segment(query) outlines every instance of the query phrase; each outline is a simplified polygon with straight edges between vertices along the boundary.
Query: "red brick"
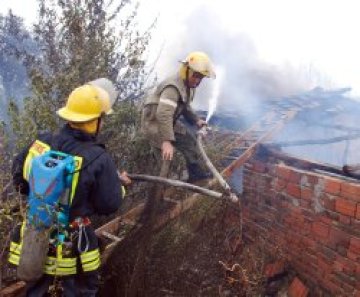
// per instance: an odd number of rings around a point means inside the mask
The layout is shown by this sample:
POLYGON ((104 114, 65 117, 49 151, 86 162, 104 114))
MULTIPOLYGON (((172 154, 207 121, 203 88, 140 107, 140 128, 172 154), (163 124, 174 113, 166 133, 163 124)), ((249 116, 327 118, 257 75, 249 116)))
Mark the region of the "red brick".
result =
POLYGON ((328 274, 332 272, 333 266, 332 268, 332 263, 327 262, 320 258, 317 259, 317 264, 320 269, 323 273, 328 274))
POLYGON ((333 222, 339 221, 339 217, 342 215, 333 211, 329 211, 331 210, 327 211, 327 216, 333 220, 333 222))
POLYGON ((328 194, 323 194, 320 200, 323 207, 328 210, 335 211, 335 203, 336 199, 335 197, 328 194))
POLYGON ((306 237, 303 238, 303 243, 306 248, 311 250, 315 250, 316 249, 318 244, 317 243, 316 241, 310 238, 306 237))
POLYGON ((335 262, 337 262, 341 264, 344 272, 350 275, 355 275, 356 271, 357 268, 355 263, 354 262, 344 257, 338 256, 335 262))
POLYGON ((328 225, 331 225, 333 221, 333 220, 324 214, 323 214, 319 216, 319 220, 324 223, 328 225))
POLYGON ((267 181, 263 176, 262 178, 258 178, 256 184, 257 189, 255 190, 260 191, 263 193, 266 188, 267 191, 270 187, 271 189, 271 183, 267 181))
POLYGON ((344 277, 350 282, 342 281, 342 288, 344 292, 344 295, 347 296, 353 296, 354 290, 355 288, 353 284, 351 284, 352 281, 348 278, 350 277, 344 277))
POLYGON ((245 179, 244 182, 244 187, 247 188, 254 188, 256 184, 256 181, 254 180, 249 180, 245 179))
POLYGON ((344 182, 341 185, 341 192, 358 193, 360 194, 360 184, 356 183, 344 182))
POLYGON ((288 296, 291 297, 307 297, 309 292, 309 289, 296 277, 295 277, 288 290, 288 296))
POLYGON ((351 260, 355 261, 356 262, 360 262, 360 254, 352 252, 353 251, 348 250, 347 253, 347 257, 351 260))
POLYGON ((286 187, 287 183, 286 181, 282 179, 276 178, 275 185, 275 187, 274 185, 276 191, 279 192, 281 191, 286 187))
POLYGON ((360 220, 355 219, 357 218, 352 218, 351 221, 351 227, 352 225, 355 230, 360 230, 360 220))
POLYGON ((355 265, 357 266, 356 271, 357 274, 360 278, 360 264, 355 265))
POLYGON ((339 217, 338 218, 339 222, 343 223, 341 224, 350 225, 351 223, 351 218, 348 216, 340 214, 338 214, 339 217))
POLYGON ((360 203, 358 203, 357 206, 356 219, 360 220, 360 203))
POLYGON ((317 184, 319 180, 318 176, 312 175, 307 175, 307 179, 309 183, 313 186, 317 184))
POLYGON ((350 243, 349 250, 356 253, 360 254, 360 238, 357 238, 354 237, 350 238, 350 243))
POLYGON ((341 262, 337 261, 336 260, 333 264, 333 269, 338 272, 342 272, 344 268, 343 264, 341 262))
POLYGON ((248 207, 244 207, 243 205, 242 210, 242 214, 243 218, 249 218, 250 216, 250 211, 248 207))
POLYGON ((356 201, 360 202, 360 184, 350 183, 343 183, 342 182, 341 187, 340 195, 344 197, 352 199, 356 201))
POLYGON ((266 265, 264 273, 267 278, 270 278, 280 274, 284 272, 285 265, 284 261, 276 261, 278 262, 271 263, 266 265))
POLYGON ((337 198, 335 204, 335 210, 339 213, 352 217, 355 217, 356 208, 356 204, 355 202, 340 198, 337 198))
POLYGON ((324 187, 324 191, 327 193, 331 194, 336 195, 340 193, 341 183, 339 180, 331 178, 326 178, 325 180, 324 187))
POLYGON ((333 228, 331 228, 329 234, 329 242, 332 247, 335 248, 339 246, 344 246, 342 247, 348 248, 350 243, 350 235, 344 231, 339 229, 333 228))
POLYGON ((289 178, 289 181, 294 183, 299 184, 301 179, 301 174, 298 172, 297 171, 291 170, 289 178))
POLYGON ((286 190, 288 195, 289 195, 296 198, 301 198, 301 190, 299 186, 300 185, 297 185, 293 183, 288 183, 286 190))
POLYGON ((253 170, 256 172, 262 173, 266 172, 266 167, 264 163, 259 161, 255 161, 254 163, 253 170))
POLYGON ((330 227, 329 226, 319 222, 315 222, 312 227, 314 234, 322 238, 327 238, 329 235, 329 231, 330 227))
POLYGON ((326 288, 331 291, 331 293, 335 296, 342 296, 340 295, 335 295, 338 294, 341 292, 341 285, 337 283, 335 283, 332 279, 324 278, 325 279, 321 279, 320 281, 323 285, 326 288))
POLYGON ((305 188, 301 188, 301 198, 307 200, 312 200, 312 198, 314 195, 313 191, 309 188, 303 187, 305 188))
POLYGON ((276 174, 280 177, 286 180, 289 180, 291 172, 291 170, 289 168, 282 165, 278 165, 276 170, 276 174))
POLYGON ((356 202, 359 202, 360 201, 359 196, 359 194, 355 193, 349 193, 351 192, 345 193, 347 192, 341 192, 343 193, 338 194, 342 197, 346 199, 350 199, 356 202))
POLYGON ((311 201, 301 199, 300 202, 300 206, 306 208, 310 208, 311 206, 311 201))

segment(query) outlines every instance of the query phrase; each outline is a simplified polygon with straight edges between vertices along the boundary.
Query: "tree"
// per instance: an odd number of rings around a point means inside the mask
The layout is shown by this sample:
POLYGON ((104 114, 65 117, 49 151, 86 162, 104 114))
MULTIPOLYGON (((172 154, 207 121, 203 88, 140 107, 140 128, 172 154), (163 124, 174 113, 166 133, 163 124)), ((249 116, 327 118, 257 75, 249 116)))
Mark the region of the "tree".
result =
MULTIPOLYGON (((135 166, 141 154, 150 153, 136 132, 139 121, 139 114, 136 99, 144 93, 144 86, 148 76, 144 60, 144 55, 150 40, 151 27, 141 34, 136 25, 138 4, 130 0, 122 0, 115 5, 113 0, 39 0, 39 16, 32 32, 24 32, 21 19, 11 14, 8 18, 0 18, 0 56, 5 46, 11 57, 21 60, 29 77, 31 94, 23 100, 23 106, 14 100, 8 103, 8 114, 11 122, 7 127, 7 135, 2 135, 3 129, 0 125, 0 146, 10 143, 17 150, 32 142, 36 135, 43 130, 56 130, 60 123, 55 112, 65 101, 70 92, 76 87, 89 81, 101 77, 107 77, 116 83, 120 94, 114 107, 115 113, 107 122, 105 134, 105 138, 112 137, 108 146, 119 166, 124 161, 135 166), (10 36, 19 43, 23 40, 32 40, 36 51, 31 51, 24 47, 17 47, 5 40, 10 36)), ((4 202, 8 200, 15 204, 13 189, 5 191, 10 179, 11 151, 7 150, 0 160, 0 191, 4 197, 4 201, 0 200, 1 209, 9 209, 14 206, 5 207, 4 202)), ((0 235, 8 234, 10 230, 18 220, 8 221, 8 212, 0 212, 0 235)), ((0 262, 6 246, 0 245, 0 262)), ((3 240, 3 245, 8 241, 3 240)))
MULTIPOLYGON (((143 57, 151 36, 151 27, 143 33, 138 32, 136 20, 138 3, 134 3, 130 0, 122 0, 115 6, 112 0, 39 0, 39 18, 34 27, 33 36, 39 48, 39 55, 33 55, 26 53, 24 59, 31 81, 32 95, 25 100, 24 111, 12 109, 11 114, 17 118, 18 127, 21 131, 15 129, 13 134, 26 137, 25 141, 33 138, 37 132, 44 130, 54 130, 60 125, 55 112, 65 101, 71 90, 80 85, 94 79, 101 77, 108 77, 117 84, 120 94, 115 110, 125 101, 131 101, 143 93, 147 74, 143 57)), ((133 119, 133 124, 137 122, 133 119)))
POLYGON ((26 69, 23 63, 23 59, 28 53, 35 54, 36 50, 35 43, 25 27, 21 18, 13 14, 11 9, 6 16, 0 15, 0 119, 6 120, 6 107, 9 99, 12 99, 21 105, 22 98, 29 94, 29 81, 27 76, 26 69))

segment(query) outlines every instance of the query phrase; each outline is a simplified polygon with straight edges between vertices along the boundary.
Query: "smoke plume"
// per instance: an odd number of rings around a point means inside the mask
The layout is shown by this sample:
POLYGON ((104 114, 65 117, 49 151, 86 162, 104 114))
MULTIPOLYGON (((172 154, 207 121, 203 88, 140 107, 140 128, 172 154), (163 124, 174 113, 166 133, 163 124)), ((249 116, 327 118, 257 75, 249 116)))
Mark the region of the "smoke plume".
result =
MULTIPOLYGON (((250 37, 245 34, 231 32, 222 25, 220 17, 208 7, 204 6, 194 11, 186 20, 181 32, 173 32, 177 35, 166 44, 159 62, 158 73, 160 79, 177 70, 179 66, 177 62, 185 58, 190 51, 204 51, 210 56, 216 68, 220 68, 224 70, 222 82, 220 88, 217 112, 226 111, 239 111, 244 112, 256 110, 263 100, 270 98, 277 98, 307 90, 313 86, 310 80, 309 73, 305 70, 301 73, 289 65, 278 66, 269 64, 261 60, 250 37)), ((212 92, 212 88, 216 84, 210 79, 204 79, 197 92, 194 104, 195 108, 207 110, 212 92)))

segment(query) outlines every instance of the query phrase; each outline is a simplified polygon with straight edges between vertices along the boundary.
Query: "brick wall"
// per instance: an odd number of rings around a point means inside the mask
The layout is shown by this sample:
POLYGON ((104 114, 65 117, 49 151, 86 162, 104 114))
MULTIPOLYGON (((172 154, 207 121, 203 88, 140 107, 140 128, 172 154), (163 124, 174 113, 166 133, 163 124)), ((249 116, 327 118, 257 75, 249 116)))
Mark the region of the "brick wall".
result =
POLYGON ((360 183, 353 183, 345 179, 329 177, 280 164, 275 164, 255 159, 245 165, 243 205, 244 224, 245 236, 251 238, 264 235, 268 237, 269 248, 279 246, 284 253, 289 263, 306 282, 309 287, 324 289, 334 296, 360 296, 360 183))

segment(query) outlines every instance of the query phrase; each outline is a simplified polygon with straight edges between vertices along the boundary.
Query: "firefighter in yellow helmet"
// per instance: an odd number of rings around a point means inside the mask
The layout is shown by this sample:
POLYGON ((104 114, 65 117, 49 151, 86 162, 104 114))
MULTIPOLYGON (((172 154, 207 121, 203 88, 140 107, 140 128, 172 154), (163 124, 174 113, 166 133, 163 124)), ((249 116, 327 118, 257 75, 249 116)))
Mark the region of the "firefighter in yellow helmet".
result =
POLYGON ((215 78, 215 75, 212 63, 208 55, 202 52, 192 52, 181 63, 179 72, 167 78, 158 85, 154 92, 146 98, 142 114, 141 128, 143 133, 155 150, 161 150, 162 160, 172 160, 174 153, 174 147, 180 151, 184 156, 188 171, 188 182, 193 182, 210 177, 210 173, 206 172, 202 165, 199 161, 201 158, 194 138, 184 124, 180 120, 181 116, 189 123, 195 125, 198 129, 207 124, 204 120, 198 117, 191 107, 191 104, 194 98, 195 90, 199 85, 203 78, 215 78))
POLYGON ((101 84, 101 80, 107 80, 105 79, 98 79, 75 89, 70 95, 65 106, 57 111, 58 115, 65 120, 69 121, 70 125, 77 127, 91 134, 93 133, 97 133, 101 126, 101 120, 104 115, 108 115, 113 112, 112 105, 114 102, 114 94, 110 97, 110 89, 106 90, 101 84), (101 108, 99 113, 99 108, 101 108))
MULTIPOLYGON (((90 218, 93 215, 108 215, 119 209, 123 197, 122 186, 131 182, 126 175, 119 176, 114 162, 103 145, 96 142, 96 137, 101 129, 101 118, 112 110, 109 93, 99 86, 90 83, 79 87, 71 92, 64 107, 60 108, 56 113, 67 122, 59 132, 54 134, 48 133, 41 135, 15 157, 12 170, 14 187, 25 195, 31 195, 32 188, 36 187, 37 181, 33 174, 36 169, 34 160, 38 160, 48 152, 61 152, 74 159, 70 188, 67 199, 62 200, 61 208, 55 208, 58 212, 55 217, 63 219, 62 229, 56 224, 51 227, 50 240, 46 238, 49 248, 42 258, 34 250, 34 257, 23 258, 31 253, 21 253, 28 249, 27 235, 29 223, 28 218, 15 231, 12 236, 9 257, 9 262, 18 266, 18 275, 29 282, 27 296, 45 296, 55 277, 61 277, 63 284, 64 296, 95 296, 98 289, 98 270, 100 266, 100 254, 98 244, 90 218), (34 268, 40 262, 46 263, 35 272, 34 268)), ((41 183, 46 182, 47 176, 42 176, 41 183)), ((36 247, 37 238, 32 246, 36 247)))

